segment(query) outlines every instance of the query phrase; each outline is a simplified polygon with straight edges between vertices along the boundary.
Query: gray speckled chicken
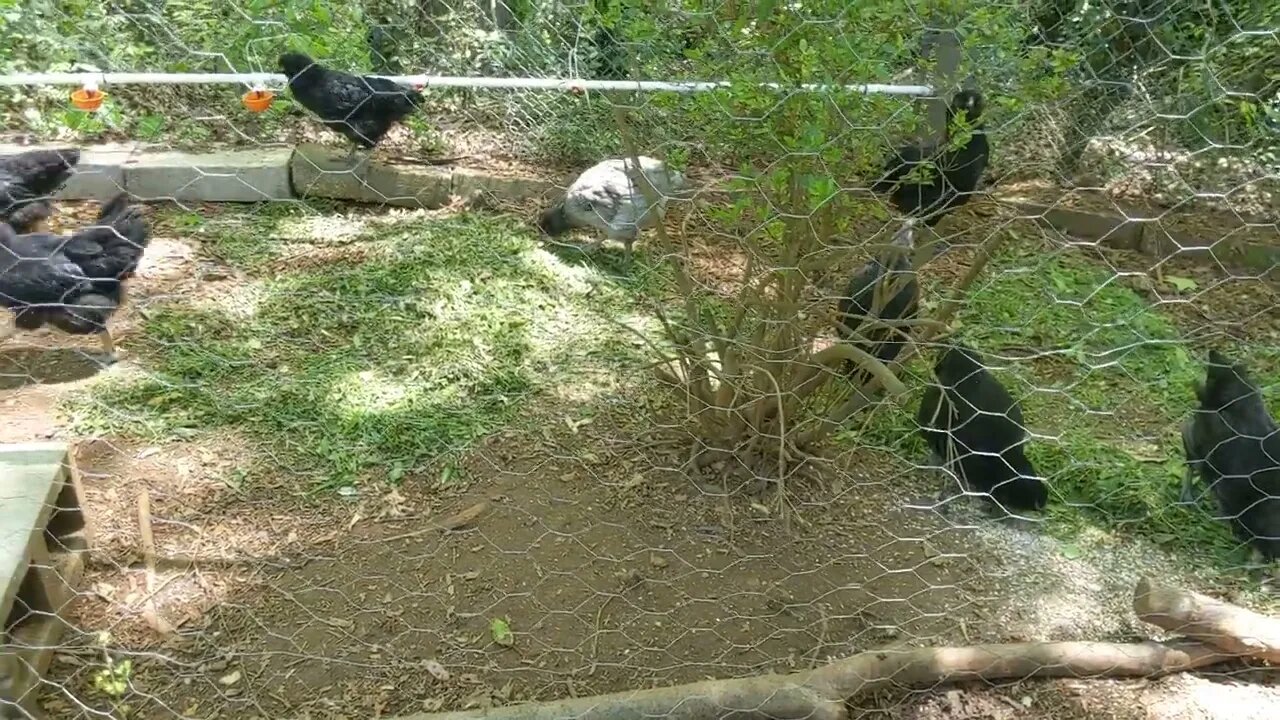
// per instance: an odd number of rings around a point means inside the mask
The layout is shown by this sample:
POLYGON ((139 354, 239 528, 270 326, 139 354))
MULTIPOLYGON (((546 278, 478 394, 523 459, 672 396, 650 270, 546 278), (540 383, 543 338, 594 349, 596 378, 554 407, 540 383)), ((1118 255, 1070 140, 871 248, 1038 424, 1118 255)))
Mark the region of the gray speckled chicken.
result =
POLYGON ((642 155, 639 159, 643 174, 661 197, 657 205, 651 205, 643 190, 634 184, 627 171, 630 159, 616 158, 605 160, 583 172, 569 187, 564 198, 542 213, 538 223, 541 230, 549 236, 560 236, 575 228, 593 228, 603 232, 608 239, 622 241, 625 249, 624 261, 629 265, 632 246, 640 230, 654 227, 664 217, 667 199, 680 193, 685 188, 685 177, 678 172, 668 169, 662 161, 642 155))

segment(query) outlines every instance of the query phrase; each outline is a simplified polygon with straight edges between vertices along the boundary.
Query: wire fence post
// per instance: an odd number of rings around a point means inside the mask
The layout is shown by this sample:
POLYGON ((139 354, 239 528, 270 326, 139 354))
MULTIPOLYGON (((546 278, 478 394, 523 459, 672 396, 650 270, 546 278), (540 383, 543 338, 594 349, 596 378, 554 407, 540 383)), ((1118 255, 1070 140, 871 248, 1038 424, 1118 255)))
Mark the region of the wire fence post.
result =
POLYGON ((933 89, 934 96, 923 100, 926 104, 930 139, 938 143, 945 142, 947 131, 947 105, 955 88, 962 57, 962 49, 953 23, 948 19, 945 27, 927 27, 923 37, 921 57, 926 65, 932 65, 932 71, 926 81, 922 78, 922 84, 929 84, 933 89))

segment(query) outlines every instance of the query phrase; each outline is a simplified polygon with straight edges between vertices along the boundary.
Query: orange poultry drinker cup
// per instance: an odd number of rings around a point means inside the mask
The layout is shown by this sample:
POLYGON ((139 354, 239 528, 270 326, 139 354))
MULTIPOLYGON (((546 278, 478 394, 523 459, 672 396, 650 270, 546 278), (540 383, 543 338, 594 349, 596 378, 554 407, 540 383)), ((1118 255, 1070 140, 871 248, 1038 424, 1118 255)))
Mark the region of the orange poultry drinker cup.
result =
POLYGON ((247 91, 241 98, 243 104, 250 112, 259 113, 268 109, 271 105, 274 99, 274 94, 267 90, 259 88, 247 91))
POLYGON ((106 96, 106 93, 100 91, 95 87, 87 85, 71 92, 71 101, 74 107, 78 109, 90 112, 96 111, 101 107, 106 96))

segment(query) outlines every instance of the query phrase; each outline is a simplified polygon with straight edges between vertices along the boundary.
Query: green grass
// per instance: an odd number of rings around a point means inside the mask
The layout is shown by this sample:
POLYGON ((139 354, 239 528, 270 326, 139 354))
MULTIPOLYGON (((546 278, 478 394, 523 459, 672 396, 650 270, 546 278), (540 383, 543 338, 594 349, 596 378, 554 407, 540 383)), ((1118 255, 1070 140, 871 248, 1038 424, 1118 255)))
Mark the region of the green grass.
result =
MULTIPOLYGON (((1194 409, 1193 382, 1203 377, 1202 352, 1189 353, 1171 319, 1119 281, 1113 270, 1066 251, 1050 254, 1010 251, 994 261, 960 315, 960 337, 986 353, 997 377, 1021 400, 1030 429, 1038 435, 1027 451, 1040 472, 1051 480, 1054 496, 1050 512, 1050 531, 1064 537, 1078 538, 1086 527, 1142 536, 1173 549, 1200 554, 1210 550, 1224 567, 1238 566, 1245 554, 1224 523, 1213 520, 1207 510, 1176 505, 1184 464, 1178 426, 1194 409)), ((905 457, 924 459, 924 448, 914 432, 914 412, 919 395, 918 389, 889 424, 878 426, 870 439, 905 457)), ((1263 388, 1274 388, 1280 375, 1280 354, 1274 349, 1229 348, 1248 364, 1263 388)), ((929 368, 918 358, 908 369, 917 376, 927 377, 929 368)))
POLYGON ((553 386, 590 383, 581 372, 593 364, 623 367, 638 357, 634 341, 606 319, 635 313, 629 292, 586 267, 567 264, 537 248, 533 236, 513 221, 475 216, 361 226, 302 206, 286 206, 281 210, 202 221, 190 215, 171 219, 197 232, 207 250, 246 272, 252 280, 241 291, 220 296, 178 299, 152 308, 133 347, 146 374, 101 381, 72 403, 73 416, 83 429, 162 439, 222 428, 237 429, 320 487, 346 486, 369 476, 400 478, 507 422, 539 392, 553 386), (272 261, 299 235, 330 236, 343 227, 354 235, 314 243, 322 246, 364 245, 368 252, 355 259, 296 269, 272 261))

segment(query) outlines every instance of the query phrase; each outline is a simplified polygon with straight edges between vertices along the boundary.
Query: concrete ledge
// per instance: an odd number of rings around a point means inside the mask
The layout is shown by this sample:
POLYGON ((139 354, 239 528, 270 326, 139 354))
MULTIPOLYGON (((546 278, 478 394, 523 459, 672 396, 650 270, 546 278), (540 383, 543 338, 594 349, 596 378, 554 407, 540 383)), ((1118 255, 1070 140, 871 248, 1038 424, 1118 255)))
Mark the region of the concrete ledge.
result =
POLYGON ((1280 264, 1280 232, 1276 233, 1275 242, 1270 244, 1247 238, 1246 224, 1219 228, 1216 237, 1206 237, 1168 228, 1158 217, 1123 216, 1118 212, 1114 215, 1044 205, 1018 200, 1007 200, 1009 204, 1037 222, 1079 239, 1096 242, 1100 246, 1133 251, 1158 259, 1182 258, 1205 261, 1228 260, 1265 272, 1280 264))
POLYGON ((463 198, 468 198, 477 193, 487 194, 506 201, 521 202, 532 200, 550 201, 553 194, 567 186, 569 181, 554 182, 550 180, 496 175, 479 170, 468 168, 454 168, 452 176, 452 193, 463 198))
POLYGON ((135 155, 124 169, 125 189, 141 200, 175 200, 221 202, 250 202, 291 199, 293 195, 289 173, 289 162, 293 151, 288 148, 228 151, 197 155, 178 152, 148 152, 135 155))
POLYGON ((299 197, 317 197, 359 201, 368 203, 432 209, 442 207, 449 203, 452 187, 452 171, 447 168, 417 165, 387 165, 373 161, 359 174, 353 171, 345 152, 318 145, 309 144, 297 146, 290 163, 294 187, 299 197))
POLYGON ((58 198, 73 199, 109 199, 125 189, 126 181, 124 169, 133 153, 132 149, 123 145, 108 145, 82 149, 81 162, 77 165, 76 172, 58 194, 58 198))
MULTIPOLYGON (((186 153, 128 144, 85 147, 77 172, 60 193, 60 198, 105 200, 124 189, 140 199, 221 202, 256 202, 311 197, 429 209, 446 206, 454 195, 467 199, 486 194, 504 202, 546 202, 571 178, 532 178, 490 173, 480 169, 372 162, 363 176, 352 172, 345 150, 308 143, 297 147, 186 153)), ((1228 259, 1265 271, 1280 264, 1280 235, 1271 243, 1250 238, 1245 226, 1223 227, 1216 237, 1196 237, 1167 228, 1159 218, 1094 212, 1030 202, 1023 197, 1007 196, 1002 200, 1037 222, 1084 241, 1139 252, 1158 258, 1182 257, 1228 259)), ((38 146, 0 145, 0 157, 18 153, 38 146)))
POLYGON ((1141 248, 1145 219, 1129 218, 1103 215, 1077 210, 1012 200, 1012 205, 1038 222, 1080 238, 1095 241, 1104 246, 1133 250, 1141 248))
MULTIPOLYGON (((344 150, 309 144, 296 147, 192 153, 121 144, 82 148, 81 163, 57 197, 72 200, 108 200, 123 189, 143 201, 165 200, 219 202, 261 202, 313 197, 420 208, 439 208, 449 203, 452 195, 468 198, 480 192, 505 201, 519 202, 547 198, 558 185, 548 180, 487 173, 476 169, 373 162, 363 177, 352 172, 344 150)), ((0 145, 0 158, 43 147, 59 147, 67 144, 0 145)))

